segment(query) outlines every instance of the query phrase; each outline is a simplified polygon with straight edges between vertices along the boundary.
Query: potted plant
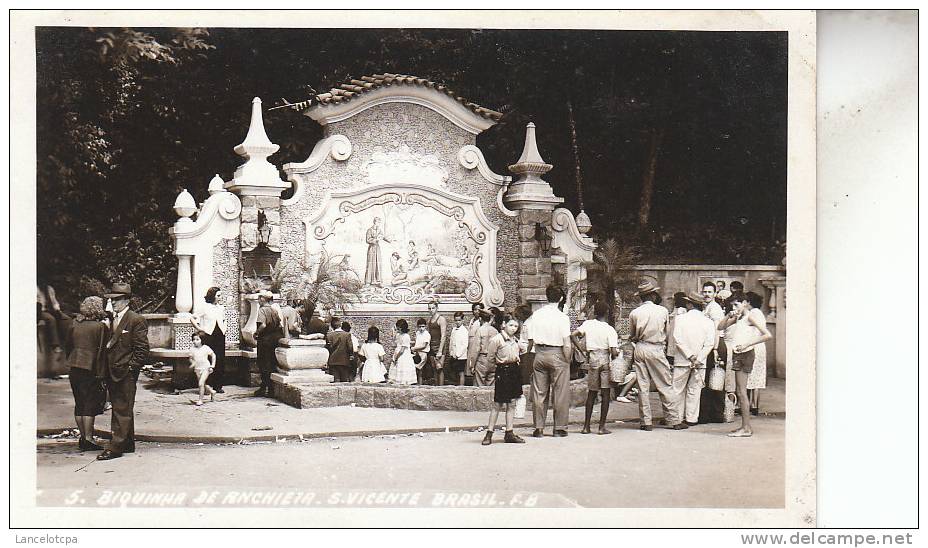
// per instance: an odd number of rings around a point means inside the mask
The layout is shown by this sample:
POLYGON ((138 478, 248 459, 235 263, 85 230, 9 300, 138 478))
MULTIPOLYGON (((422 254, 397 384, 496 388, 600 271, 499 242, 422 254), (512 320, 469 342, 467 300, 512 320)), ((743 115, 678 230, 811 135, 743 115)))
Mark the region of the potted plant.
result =
POLYGON ((630 285, 634 286, 636 281, 633 273, 627 269, 637 263, 639 255, 636 247, 624 246, 615 238, 609 238, 598 245, 593 252, 593 261, 584 263, 588 277, 568 283, 568 290, 572 296, 572 308, 589 312, 597 300, 604 300, 609 306, 609 321, 613 326, 619 318, 615 318, 618 300, 626 298, 624 294, 630 285))
POLYGON ((361 300, 362 282, 356 271, 348 264, 347 255, 330 255, 323 250, 319 255, 301 260, 293 287, 289 293, 291 298, 302 300, 304 304, 303 323, 305 330, 313 312, 318 305, 326 309, 344 310, 361 300))

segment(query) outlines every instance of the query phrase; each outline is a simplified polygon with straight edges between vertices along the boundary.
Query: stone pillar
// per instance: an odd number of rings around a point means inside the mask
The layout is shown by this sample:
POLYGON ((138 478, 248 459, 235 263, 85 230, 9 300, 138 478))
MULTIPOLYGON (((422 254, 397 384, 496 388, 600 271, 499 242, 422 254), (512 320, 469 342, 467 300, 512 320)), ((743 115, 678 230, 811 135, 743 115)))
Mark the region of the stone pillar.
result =
MULTIPOLYGON (((189 316, 193 306, 193 295, 191 261, 191 255, 178 252, 175 239, 175 253, 178 257, 178 275, 175 296, 175 307, 181 317, 189 316)), ((185 232, 191 229, 194 223, 190 217, 198 211, 193 196, 184 188, 177 196, 173 209, 179 218, 175 223, 172 233, 176 234, 185 232)))
POLYGON ((785 298, 786 276, 775 276, 758 280, 768 291, 768 304, 769 310, 767 316, 768 327, 774 335, 774 364, 776 378, 786 378, 786 328, 785 298))
POLYGON ((178 255, 178 270, 177 285, 175 293, 175 306, 179 316, 189 316, 193 306, 192 272, 191 271, 191 256, 187 255, 178 255))
POLYGON ((241 248, 243 252, 252 251, 258 244, 258 228, 259 211, 264 217, 270 230, 269 237, 265 243, 270 250, 279 252, 280 234, 280 196, 283 191, 290 188, 291 184, 281 179, 277 168, 266 159, 279 150, 279 146, 269 140, 264 127, 260 98, 253 98, 251 120, 248 132, 243 142, 233 149, 236 153, 246 158, 246 162, 236 169, 233 179, 225 184, 225 188, 239 195, 242 201, 241 228, 241 248))
MULTIPOLYGON (((264 243, 270 251, 279 252, 280 231, 279 226, 280 216, 279 212, 281 192, 291 187, 290 183, 281 179, 277 168, 267 158, 279 150, 279 146, 271 142, 267 135, 263 124, 262 103, 256 96, 252 101, 250 125, 246 136, 242 143, 233 148, 235 152, 247 160, 235 170, 233 179, 224 184, 225 188, 239 196, 242 204, 240 220, 240 250, 243 260, 250 258, 249 254, 259 245, 259 217, 263 216, 270 230, 270 235, 264 243)), ((248 314, 249 319, 241 329, 242 341, 246 344, 254 345, 254 323, 253 319, 256 315, 257 302, 246 295, 242 302, 242 314, 248 314)), ((240 294, 244 292, 240 286, 240 294)))
POLYGON ((504 202, 507 207, 518 212, 519 248, 519 295, 524 303, 545 302, 545 289, 552 279, 552 265, 549 253, 545 253, 537 237, 539 225, 549 237, 548 245, 552 244, 551 230, 552 212, 564 200, 554 195, 552 187, 540 177, 549 171, 554 167, 542 159, 537 147, 534 123, 528 123, 526 130, 525 142, 522 154, 515 164, 509 166, 509 170, 518 177, 508 188, 504 196, 504 202))
POLYGON ((550 212, 541 210, 527 209, 520 210, 517 218, 519 230, 519 260, 518 271, 519 295, 523 302, 545 301, 545 288, 552 282, 552 264, 551 257, 544 254, 536 237, 537 228, 539 224, 548 232, 551 218, 550 212))

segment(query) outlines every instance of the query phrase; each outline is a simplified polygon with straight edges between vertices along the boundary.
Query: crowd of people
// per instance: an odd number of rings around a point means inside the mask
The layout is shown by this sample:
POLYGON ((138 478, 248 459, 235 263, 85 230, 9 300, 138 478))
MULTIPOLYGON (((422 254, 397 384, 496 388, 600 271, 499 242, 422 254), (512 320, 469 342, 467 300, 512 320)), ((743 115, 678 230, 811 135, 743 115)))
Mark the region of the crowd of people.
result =
MULTIPOLYGON (((282 339, 303 335, 324 340, 328 353, 326 369, 336 382, 392 383, 397 385, 452 384, 494 388, 493 403, 483 444, 490 445, 500 412, 504 414, 504 443, 526 443, 513 430, 515 411, 527 383, 533 405, 534 437, 543 438, 548 406, 553 407, 553 436, 566 437, 570 396, 571 364, 579 364, 588 389, 582 433, 589 435, 595 403, 600 402, 598 434, 610 434, 606 426, 611 401, 638 402, 641 430, 653 430, 650 391, 656 391, 663 411, 663 424, 678 431, 707 422, 723 422, 733 393, 740 405, 742 424, 728 436, 746 438, 753 434, 750 416, 757 413, 758 390, 764 387, 766 373, 764 343, 772 338, 761 310, 762 298, 735 281, 721 294, 713 281, 704 283, 701 292, 676 292, 672 310, 661 305, 660 288, 646 281, 636 291, 641 304, 629 314, 629 338, 624 343, 608 319, 610 310, 606 302, 595 302, 592 316, 574 329, 564 309, 566 293, 553 284, 546 289, 547 304, 532 312, 526 304, 509 311, 473 303, 469 320, 458 310, 449 324, 435 299, 428 304, 429 318, 417 318, 414 332, 406 318, 395 321, 393 354, 387 355, 378 326, 369 326, 363 341, 353 333, 351 324, 328 313, 327 322, 313 309, 304 330, 302 302, 275 303, 271 292, 261 292, 255 336, 261 384, 255 396, 273 396, 270 374, 277 370, 275 350, 282 339), (725 382, 710 382, 710 375, 721 371, 725 382)), ((82 450, 103 450, 97 458, 107 460, 134 451, 134 406, 136 382, 149 353, 145 317, 128 309, 131 287, 118 282, 104 297, 87 297, 81 304, 79 314, 65 322, 52 292, 45 291, 39 303, 39 326, 58 349, 66 353, 82 450), (105 450, 93 440, 94 417, 103 413, 107 398, 112 406, 112 439, 105 450)), ((191 338, 190 363, 198 384, 198 406, 224 392, 226 317, 219 287, 211 287, 191 323, 195 330, 191 338)))

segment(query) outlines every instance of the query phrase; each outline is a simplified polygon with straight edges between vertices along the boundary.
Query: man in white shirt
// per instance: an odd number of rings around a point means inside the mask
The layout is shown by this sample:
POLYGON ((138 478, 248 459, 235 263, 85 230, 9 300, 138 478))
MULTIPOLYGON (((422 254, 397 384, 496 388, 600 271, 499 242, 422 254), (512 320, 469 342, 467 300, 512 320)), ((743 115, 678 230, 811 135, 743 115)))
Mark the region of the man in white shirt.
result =
MULTIPOLYGON (((726 283, 720 280, 716 283, 709 281, 704 282, 702 286, 702 293, 705 303, 704 313, 717 327, 724 318, 725 314, 720 303, 725 299, 724 293, 731 293, 724 289, 726 283)), ((724 422, 725 391, 714 391, 704 387, 700 400, 699 409, 699 423, 724 422)), ((724 352, 724 347, 719 347, 722 340, 721 334, 717 331, 712 351, 706 359, 706 372, 710 371, 715 366, 719 359, 720 351, 724 352)), ((704 383, 709 380, 706 376, 704 383)))
POLYGON ((610 363, 618 354, 618 336, 616 331, 606 320, 609 308, 605 302, 599 300, 594 307, 595 319, 586 320, 571 335, 571 341, 575 347, 580 347, 580 339, 584 339, 586 351, 586 362, 588 366, 587 380, 588 392, 585 410, 585 422, 581 433, 587 434, 591 432, 590 424, 596 397, 601 392, 601 407, 598 433, 602 435, 612 433, 605 428, 611 397, 611 389, 613 385, 610 375, 610 363))
POLYGON ((634 367, 640 390, 639 407, 642 430, 649 431, 653 429, 649 395, 652 382, 658 392, 665 415, 665 423, 678 429, 682 418, 672 404, 674 397, 672 389, 672 369, 665 354, 666 350, 669 314, 666 308, 657 304, 661 298, 657 292, 661 289, 649 281, 639 284, 637 294, 643 303, 629 314, 630 341, 634 343, 634 367))
MULTIPOLYGON (((675 318, 678 316, 686 313, 686 309, 679 307, 675 304, 672 311, 669 315, 667 335, 667 341, 666 354, 670 363, 673 364, 673 356, 675 356, 675 345, 673 337, 673 332, 675 324, 675 318)), ((686 295, 685 292, 678 292, 673 295, 674 303, 678 302, 678 298, 682 298, 686 295)))
POLYGON ((707 358, 712 350, 716 340, 716 324, 703 313, 704 298, 702 294, 693 293, 682 297, 673 305, 686 307, 686 313, 677 317, 673 336, 675 344, 674 369, 672 384, 675 397, 673 403, 677 408, 678 413, 684 415, 685 420, 680 429, 698 424, 701 391, 704 385, 707 358))
POLYGON ((558 303, 564 294, 561 288, 552 285, 546 288, 546 298, 548 303, 533 313, 531 325, 531 344, 536 353, 533 365, 532 387, 534 426, 533 437, 542 437, 546 419, 546 407, 543 403, 548 393, 549 386, 552 387, 552 401, 554 409, 554 437, 567 437, 567 425, 570 402, 569 377, 570 373, 570 358, 572 353, 570 322, 569 317, 558 308, 558 303))
POLYGON ((456 311, 453 317, 454 323, 449 340, 449 347, 450 364, 451 374, 459 374, 459 385, 463 386, 465 382, 465 371, 468 352, 469 338, 469 331, 468 327, 464 325, 464 314, 460 311, 456 311))
POLYGON ((703 284, 702 290, 702 294, 705 304, 704 314, 715 323, 716 327, 724 317, 724 312, 720 304, 716 301, 717 293, 715 283, 708 281, 703 284))

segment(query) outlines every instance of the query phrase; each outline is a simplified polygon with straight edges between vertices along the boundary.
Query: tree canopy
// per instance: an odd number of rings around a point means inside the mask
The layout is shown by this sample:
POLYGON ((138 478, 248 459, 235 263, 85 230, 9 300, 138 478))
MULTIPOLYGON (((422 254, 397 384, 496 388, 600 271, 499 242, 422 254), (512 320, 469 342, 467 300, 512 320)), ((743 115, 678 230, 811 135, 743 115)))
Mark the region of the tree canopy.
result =
MULTIPOLYGON (((477 138, 493 170, 503 173, 520 156, 526 122, 535 121, 541 155, 556 167, 545 177, 573 211, 578 210, 577 165, 582 171, 584 209, 592 218, 595 236, 638 248, 642 263, 779 263, 786 218, 786 34, 773 32, 681 32, 451 29, 190 29, 156 28, 130 29, 45 27, 37 29, 37 256, 39 279, 79 294, 118 279, 129 281, 145 299, 156 300, 173 293, 176 264, 167 230, 174 221, 173 199, 183 187, 202 200, 208 182, 216 172, 227 181, 242 160, 231 151, 246 133, 252 97, 262 97, 265 107, 300 100, 361 75, 389 72, 411 74, 446 84, 460 96, 505 114, 501 122, 477 138), (576 132, 576 158, 571 132, 571 118, 576 132)), ((264 113, 267 132, 282 149, 270 159, 278 165, 306 159, 322 130, 304 116, 282 109, 264 113)))

